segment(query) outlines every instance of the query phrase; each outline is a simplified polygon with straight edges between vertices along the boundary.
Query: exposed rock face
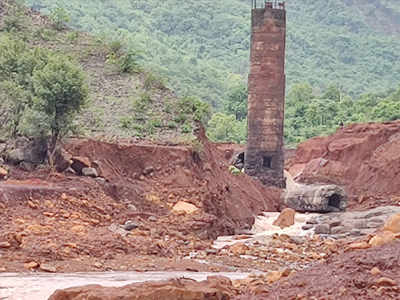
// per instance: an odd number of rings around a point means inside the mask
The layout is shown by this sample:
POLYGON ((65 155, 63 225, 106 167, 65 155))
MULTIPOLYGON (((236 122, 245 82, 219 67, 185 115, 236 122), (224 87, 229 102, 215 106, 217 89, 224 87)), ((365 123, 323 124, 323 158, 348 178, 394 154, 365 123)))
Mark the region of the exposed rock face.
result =
POLYGON ((24 138, 25 139, 20 139, 16 140, 10 151, 6 154, 6 158, 8 162, 12 164, 17 165, 22 162, 25 162, 34 164, 38 164, 42 163, 45 159, 47 154, 47 144, 45 140, 38 139, 30 141, 24 138))
POLYGON ((325 137, 317 137, 304 142, 298 146, 295 157, 288 162, 286 167, 297 181, 305 183, 333 183, 344 187, 350 200, 348 208, 371 207, 386 205, 396 205, 400 202, 399 198, 400 175, 400 151, 400 121, 393 122, 358 124, 354 124, 338 130, 335 134, 325 137))
POLYGON ((56 291, 48 300, 67 300, 90 299, 115 300, 125 299, 136 300, 162 300, 228 300, 232 299, 234 295, 232 291, 233 287, 230 278, 215 276, 208 278, 206 281, 198 282, 188 279, 178 279, 166 281, 154 282, 149 282, 133 284, 118 288, 114 287, 103 287, 99 285, 90 285, 79 287, 65 289, 56 291))
POLYGON ((299 212, 336 212, 345 210, 347 203, 347 199, 343 189, 335 185, 309 185, 311 186, 302 185, 295 189, 288 190, 284 196, 284 201, 287 206, 299 212))

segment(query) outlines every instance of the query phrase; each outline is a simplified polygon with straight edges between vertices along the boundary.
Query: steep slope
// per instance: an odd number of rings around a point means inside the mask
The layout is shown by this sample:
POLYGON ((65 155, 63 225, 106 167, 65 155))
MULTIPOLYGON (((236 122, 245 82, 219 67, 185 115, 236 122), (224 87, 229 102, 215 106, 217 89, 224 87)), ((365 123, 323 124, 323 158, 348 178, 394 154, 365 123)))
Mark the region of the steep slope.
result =
MULTIPOLYGON (((183 1, 171 0, 161 1, 134 1, 120 0, 111 2, 87 1, 83 3, 75 0, 60 4, 72 14, 71 24, 83 30, 117 36, 143 51, 146 63, 169 77, 171 86, 183 93, 192 92, 216 106, 220 106, 228 91, 240 81, 246 81, 249 54, 250 16, 250 2, 246 0, 234 0, 229 2, 204 0, 198 1, 191 0, 183 1)), ((339 84, 344 90, 352 95, 395 87, 400 78, 400 38, 400 10, 398 2, 394 0, 287 0, 288 17, 287 56, 287 78, 289 88, 293 83, 307 81, 317 88, 324 88, 330 83, 339 84)), ((28 0, 29 5, 46 13, 57 4, 49 0, 28 0)))
MULTIPOLYGON (((90 101, 78 119, 76 126, 78 134, 104 135, 108 138, 116 136, 123 137, 143 137, 167 140, 175 143, 182 138, 182 134, 191 134, 197 108, 202 108, 204 113, 208 114, 208 108, 195 99, 188 97, 178 98, 173 91, 166 88, 162 78, 139 66, 135 55, 129 56, 131 52, 118 43, 109 43, 104 40, 94 37, 89 34, 68 29, 56 30, 53 20, 18 5, 13 1, 8 0, 0 2, 0 37, 11 37, 28 43, 30 48, 46 48, 52 51, 65 54, 82 66, 89 85, 90 101), (129 71, 123 71, 123 63, 132 64, 133 69, 129 71)), ((0 113, 6 109, 0 105, 0 113)))

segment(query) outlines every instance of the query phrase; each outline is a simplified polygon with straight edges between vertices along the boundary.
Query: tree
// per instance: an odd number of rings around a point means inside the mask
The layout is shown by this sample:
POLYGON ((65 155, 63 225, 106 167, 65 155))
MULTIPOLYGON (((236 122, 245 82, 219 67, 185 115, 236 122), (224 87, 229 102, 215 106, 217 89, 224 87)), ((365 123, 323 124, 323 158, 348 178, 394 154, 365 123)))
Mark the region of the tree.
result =
POLYGON ((70 128, 74 117, 83 107, 88 97, 88 89, 86 83, 84 74, 80 67, 73 63, 66 57, 59 55, 52 55, 43 69, 34 71, 33 78, 33 85, 35 96, 35 102, 37 109, 45 114, 47 123, 50 131, 49 150, 49 159, 51 164, 57 142, 70 128))
POLYGON ((228 98, 225 103, 225 110, 228 114, 232 114, 235 115, 236 120, 242 120, 247 117, 247 95, 248 97, 247 87, 243 84, 240 85, 236 87, 229 93, 228 98))

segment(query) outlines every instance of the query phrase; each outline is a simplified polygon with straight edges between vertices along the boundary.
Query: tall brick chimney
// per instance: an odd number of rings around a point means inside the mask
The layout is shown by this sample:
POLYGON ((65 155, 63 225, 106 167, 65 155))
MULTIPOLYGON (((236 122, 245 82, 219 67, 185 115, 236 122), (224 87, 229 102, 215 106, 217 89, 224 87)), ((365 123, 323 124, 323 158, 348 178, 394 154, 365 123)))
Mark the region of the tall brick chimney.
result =
POLYGON ((284 170, 283 141, 285 89, 285 73, 284 69, 285 59, 286 14, 284 1, 262 1, 262 7, 258 7, 256 0, 253 0, 250 63, 250 71, 248 81, 248 139, 245 157, 245 172, 249 175, 258 178, 263 184, 281 187, 285 187, 284 170))

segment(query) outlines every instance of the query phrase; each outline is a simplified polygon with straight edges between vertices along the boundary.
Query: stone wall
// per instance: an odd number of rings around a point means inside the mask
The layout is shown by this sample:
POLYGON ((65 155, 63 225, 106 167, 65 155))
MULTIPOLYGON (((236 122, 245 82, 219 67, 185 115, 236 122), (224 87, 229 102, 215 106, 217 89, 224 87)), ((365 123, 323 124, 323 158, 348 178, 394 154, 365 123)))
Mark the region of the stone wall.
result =
POLYGON ((284 9, 264 7, 252 9, 252 31, 251 40, 250 71, 248 83, 248 141, 245 160, 245 170, 247 174, 259 178, 264 184, 285 187, 285 182, 283 172, 284 165, 283 142, 284 103, 285 93, 285 74, 284 70, 285 54, 286 14, 284 9))

